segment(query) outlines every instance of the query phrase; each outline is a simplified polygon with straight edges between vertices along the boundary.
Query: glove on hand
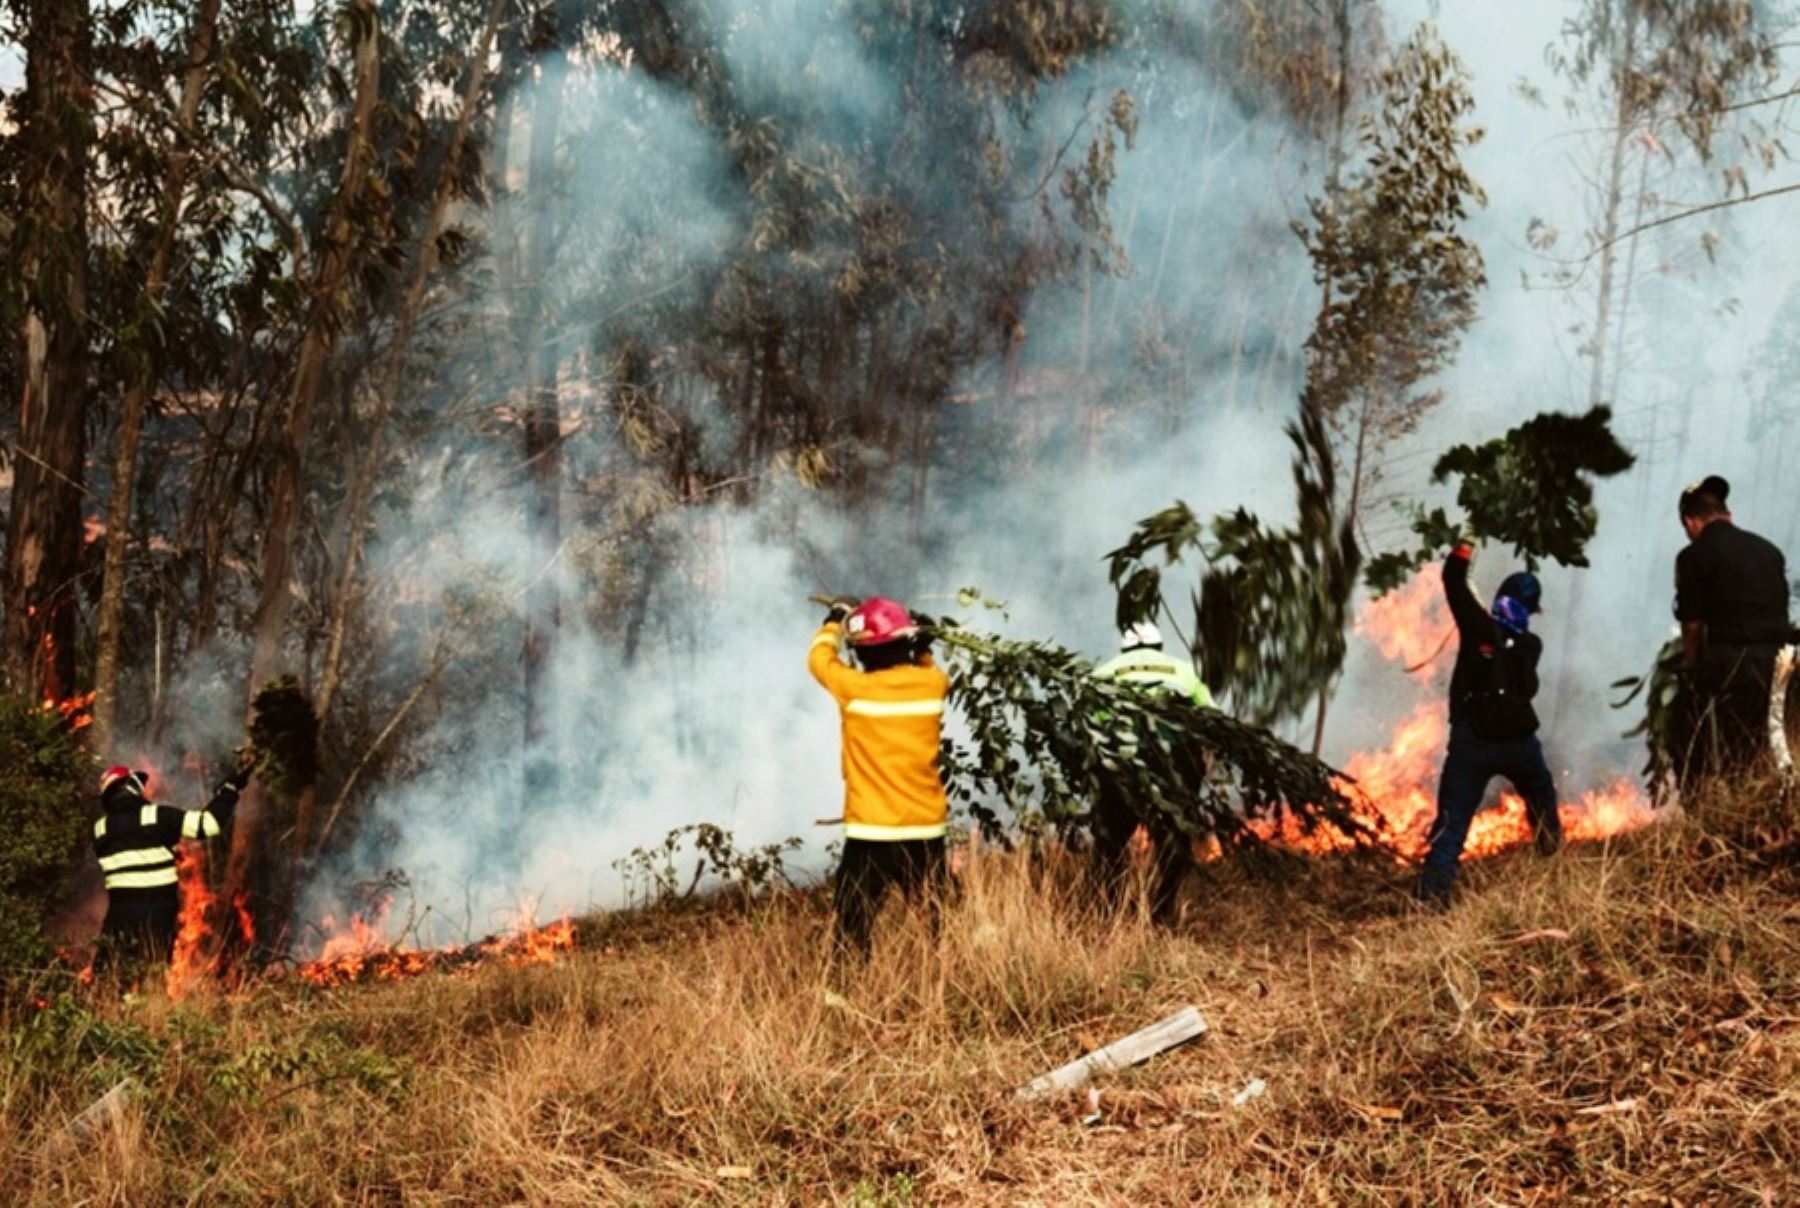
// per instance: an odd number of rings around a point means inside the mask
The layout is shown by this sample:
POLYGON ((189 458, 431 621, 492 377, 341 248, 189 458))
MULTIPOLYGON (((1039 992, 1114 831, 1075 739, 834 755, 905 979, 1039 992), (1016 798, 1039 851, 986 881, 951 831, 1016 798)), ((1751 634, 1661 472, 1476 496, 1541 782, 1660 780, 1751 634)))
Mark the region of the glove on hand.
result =
POLYGON ((240 793, 246 788, 252 777, 256 763, 256 756, 252 753, 247 753, 240 757, 239 766, 223 780, 222 785, 240 793))
POLYGON ((824 623, 829 624, 835 623, 840 624, 844 623, 853 610, 853 605, 843 601, 836 601, 831 604, 825 618, 824 623))

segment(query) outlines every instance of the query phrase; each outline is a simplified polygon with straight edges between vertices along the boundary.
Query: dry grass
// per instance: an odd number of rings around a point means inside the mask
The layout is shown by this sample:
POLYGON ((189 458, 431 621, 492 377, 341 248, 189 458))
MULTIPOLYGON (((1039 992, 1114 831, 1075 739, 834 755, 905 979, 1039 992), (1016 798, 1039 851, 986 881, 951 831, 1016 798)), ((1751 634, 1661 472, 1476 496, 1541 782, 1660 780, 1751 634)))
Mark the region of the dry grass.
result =
POLYGON ((552 969, 508 969, 316 994, 289 987, 195 1004, 96 1002, 59 1006, 34 1025, 12 1017, 0 1095, 7 1203, 909 1204, 1268 1203, 1791 1202, 1800 1164, 1800 916, 1791 848, 1765 822, 1748 852, 1685 826, 1546 862, 1520 855, 1472 869, 1465 902, 1445 917, 1412 912, 1397 877, 1336 866, 1276 888, 1220 871, 1196 890, 1187 927, 1174 934, 1091 914, 1064 864, 988 855, 975 863, 938 939, 891 907, 875 961, 827 1006, 824 905, 816 896, 594 925, 584 951, 552 969), (1191 1001, 1214 1028, 1204 1039, 1103 1085, 1100 1124, 1084 1126, 1085 1101, 1015 1104, 1012 1086, 1191 1001), (80 1153, 58 1135, 65 1121, 127 1071, 146 1089, 80 1153), (1231 1098, 1254 1077, 1268 1093, 1236 1108, 1231 1098))

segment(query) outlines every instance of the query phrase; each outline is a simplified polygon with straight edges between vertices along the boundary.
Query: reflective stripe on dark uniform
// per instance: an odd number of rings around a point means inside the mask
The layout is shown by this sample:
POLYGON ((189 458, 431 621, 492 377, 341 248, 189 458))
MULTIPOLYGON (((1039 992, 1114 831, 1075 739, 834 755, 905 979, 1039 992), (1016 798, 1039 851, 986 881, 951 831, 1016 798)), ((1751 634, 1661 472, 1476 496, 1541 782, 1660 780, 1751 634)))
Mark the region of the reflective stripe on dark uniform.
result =
POLYGON ((206 809, 193 811, 147 802, 127 794, 117 794, 108 813, 94 824, 94 847, 109 895, 109 908, 132 903, 167 902, 177 901, 176 847, 180 841, 218 838, 229 823, 239 792, 230 784, 222 785, 206 809))

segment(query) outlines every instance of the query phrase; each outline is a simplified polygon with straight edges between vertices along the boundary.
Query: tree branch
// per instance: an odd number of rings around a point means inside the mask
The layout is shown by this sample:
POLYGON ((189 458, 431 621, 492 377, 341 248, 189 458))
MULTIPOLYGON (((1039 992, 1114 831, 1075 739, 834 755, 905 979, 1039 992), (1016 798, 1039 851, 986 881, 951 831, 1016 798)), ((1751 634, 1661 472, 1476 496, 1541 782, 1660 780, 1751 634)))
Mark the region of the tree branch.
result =
POLYGON ((1585 264, 1607 248, 1655 228, 1700 215, 1786 194, 1800 192, 1800 182, 1741 196, 1696 206, 1643 223, 1621 232, 1606 242, 1597 245, 1578 261, 1585 264))

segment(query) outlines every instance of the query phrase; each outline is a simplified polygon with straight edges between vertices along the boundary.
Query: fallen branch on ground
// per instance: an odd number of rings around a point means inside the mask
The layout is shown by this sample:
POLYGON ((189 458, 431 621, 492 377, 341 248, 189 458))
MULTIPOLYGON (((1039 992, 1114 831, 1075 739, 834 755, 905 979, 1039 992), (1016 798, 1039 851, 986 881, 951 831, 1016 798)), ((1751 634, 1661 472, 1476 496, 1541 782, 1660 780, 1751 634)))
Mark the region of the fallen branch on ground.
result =
POLYGON ((1196 1008, 1190 1006, 1167 1018, 1041 1076, 1017 1090, 1014 1097, 1028 1101, 1042 1098, 1048 1095, 1085 1086, 1097 1074, 1117 1072, 1135 1065, 1203 1034, 1207 1031, 1207 1024, 1196 1008))

